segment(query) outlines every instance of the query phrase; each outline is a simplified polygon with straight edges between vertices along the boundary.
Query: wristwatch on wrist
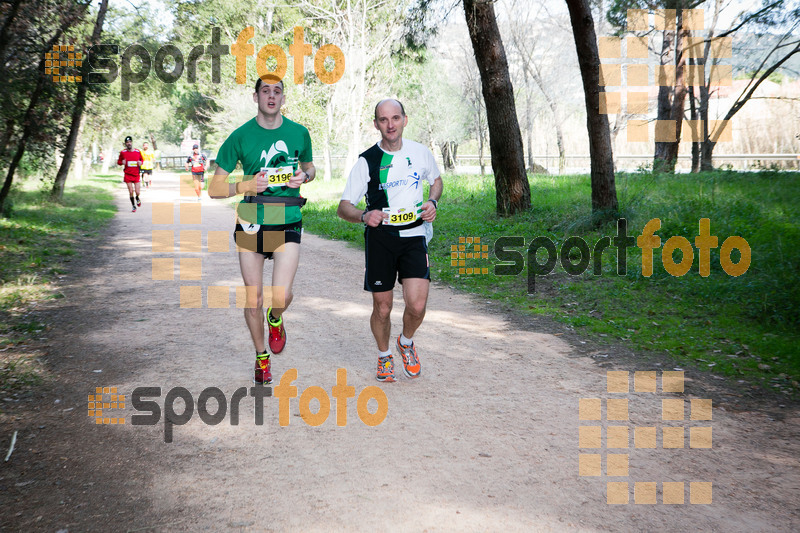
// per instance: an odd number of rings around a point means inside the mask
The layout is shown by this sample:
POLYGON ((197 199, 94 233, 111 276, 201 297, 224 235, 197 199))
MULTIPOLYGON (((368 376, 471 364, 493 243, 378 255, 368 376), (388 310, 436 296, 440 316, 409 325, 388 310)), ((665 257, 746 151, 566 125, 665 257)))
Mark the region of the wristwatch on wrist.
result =
POLYGON ((429 198, 429 201, 433 203, 436 210, 437 209, 438 211, 438 201, 431 198, 429 198))
POLYGON ((365 221, 365 215, 366 215, 368 211, 365 209, 362 213, 360 218, 362 223, 366 222, 365 221))
POLYGON ((305 177, 303 181, 304 184, 308 182, 310 179, 310 177, 308 173, 304 171, 305 177))

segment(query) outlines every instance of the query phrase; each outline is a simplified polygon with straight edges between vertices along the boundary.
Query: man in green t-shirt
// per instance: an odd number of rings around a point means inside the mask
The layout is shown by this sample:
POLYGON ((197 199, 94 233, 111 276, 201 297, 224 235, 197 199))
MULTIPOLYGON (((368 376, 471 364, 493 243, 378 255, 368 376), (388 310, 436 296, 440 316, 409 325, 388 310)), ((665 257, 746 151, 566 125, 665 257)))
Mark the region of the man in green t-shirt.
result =
POLYGON ((272 383, 270 353, 281 353, 287 340, 282 315, 293 299, 292 286, 299 262, 302 225, 300 208, 306 200, 299 196, 299 187, 315 178, 310 137, 307 129, 283 116, 280 111, 285 99, 283 82, 274 78, 263 81, 259 78, 256 83, 253 98, 258 107, 256 116, 233 132, 220 147, 216 160, 217 168, 209 186, 209 197, 224 198, 244 194, 243 200, 237 205, 237 219, 234 232, 247 298, 244 315, 256 350, 255 381, 259 383, 272 383), (269 296, 272 305, 263 313, 263 269, 265 259, 274 259, 274 266, 269 296), (229 183, 228 176, 236 168, 237 162, 241 162, 244 176, 241 182, 229 183), (269 328, 268 350, 265 342, 264 327, 265 313, 269 328))

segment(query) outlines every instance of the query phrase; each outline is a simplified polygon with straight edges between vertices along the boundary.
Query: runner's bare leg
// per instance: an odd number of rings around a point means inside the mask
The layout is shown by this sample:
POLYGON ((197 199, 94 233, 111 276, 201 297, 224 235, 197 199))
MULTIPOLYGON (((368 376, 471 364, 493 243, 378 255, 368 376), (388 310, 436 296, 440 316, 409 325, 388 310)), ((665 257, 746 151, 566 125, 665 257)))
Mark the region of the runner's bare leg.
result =
POLYGON ((263 294, 263 268, 266 258, 260 253, 248 251, 239 251, 240 268, 247 293, 247 301, 244 311, 244 315, 256 352, 261 353, 266 349, 264 329, 263 294))
POLYGON ((389 350, 389 342, 391 327, 390 317, 393 304, 393 291, 373 292, 373 311, 370 320, 370 326, 378 347, 379 351, 384 352, 389 350))
POLYGON ((405 304, 405 308, 403 316, 403 334, 407 338, 412 338, 414 334, 421 324, 425 315, 430 282, 429 280, 420 278, 407 278, 403 280, 403 293, 405 304))
POLYGON ((273 259, 274 263, 273 267, 272 286, 278 288, 269 305, 273 306, 272 313, 275 318, 280 318, 282 314, 289 305, 293 299, 293 283, 299 263, 300 255, 300 244, 292 242, 286 242, 273 255, 273 259), (280 301, 280 288, 283 288, 284 301, 280 301))

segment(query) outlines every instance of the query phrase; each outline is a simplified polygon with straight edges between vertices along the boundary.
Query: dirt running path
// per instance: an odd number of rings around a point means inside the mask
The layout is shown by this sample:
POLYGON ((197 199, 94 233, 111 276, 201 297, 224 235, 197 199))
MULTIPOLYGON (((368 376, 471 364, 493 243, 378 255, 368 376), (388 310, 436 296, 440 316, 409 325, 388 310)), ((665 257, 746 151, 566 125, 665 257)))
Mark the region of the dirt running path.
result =
MULTIPOLYGON (((661 422, 661 399, 691 398, 687 395, 652 393, 607 394, 605 369, 575 351, 560 336, 520 330, 472 298, 433 284, 426 321, 416 337, 424 370, 421 379, 380 385, 388 400, 388 416, 373 428, 360 422, 354 397, 347 404, 347 427, 337 427, 335 400, 326 423, 312 428, 298 414, 298 397, 291 400, 290 426, 278 425, 278 398, 265 399, 264 425, 254 425, 253 398, 241 400, 240 425, 204 425, 196 413, 188 424, 174 428, 174 442, 165 444, 163 419, 155 426, 131 426, 130 393, 135 387, 162 387, 162 398, 172 387, 185 386, 196 399, 205 387, 219 387, 229 400, 236 389, 252 386, 253 352, 240 309, 187 309, 179 307, 179 286, 202 286, 204 307, 207 286, 238 286, 241 282, 235 253, 208 253, 206 231, 232 229, 232 210, 216 200, 202 203, 202 225, 151 225, 152 202, 175 202, 175 222, 179 214, 177 180, 157 177, 155 189, 143 193, 144 207, 133 214, 123 193, 118 196, 119 213, 98 248, 88 252, 62 288, 66 297, 43 314, 54 326, 47 339, 54 387, 27 401, 7 402, 1 429, 3 454, 15 429, 20 433, 12 459, 0 467, 0 528, 4 531, 329 531, 333 530, 384 531, 619 531, 668 529, 674 531, 797 531, 800 527, 799 421, 796 410, 777 422, 758 412, 729 412, 714 405, 712 422, 689 420, 688 400, 685 421, 661 422), (128 397, 125 426, 95 425, 87 416, 86 398, 98 386, 116 387, 128 397), (629 426, 629 450, 579 449, 579 425, 629 426), (630 421, 619 422, 579 421, 579 398, 628 398, 630 421), (201 230, 202 253, 152 253, 152 229, 175 231, 201 230), (661 449, 661 426, 713 427, 712 449, 689 449, 689 428, 683 449, 661 449), (179 257, 202 258, 202 281, 178 280, 179 257), (151 258, 175 258, 175 281, 152 281, 151 258), (602 455, 602 477, 579 477, 579 452, 602 455), (630 454, 628 477, 605 476, 607 453, 630 454), (633 449, 636 426, 658 427, 657 449, 633 449), (630 504, 607 505, 606 481, 629 483, 630 504), (713 504, 690 504, 689 482, 713 482, 713 504), (634 504, 634 482, 656 482, 658 504, 634 504), (685 505, 662 504, 662 482, 684 482, 685 505)), ((296 367, 298 392, 315 384, 330 393, 340 367, 357 393, 375 384, 375 347, 369 330, 370 298, 361 288, 364 258, 359 250, 306 234, 295 288, 296 300, 286 315, 288 348, 273 360, 274 379, 296 367)), ((393 332, 399 331, 401 299, 395 305, 393 332)), ((645 365, 618 369, 632 371, 656 369, 645 365)))

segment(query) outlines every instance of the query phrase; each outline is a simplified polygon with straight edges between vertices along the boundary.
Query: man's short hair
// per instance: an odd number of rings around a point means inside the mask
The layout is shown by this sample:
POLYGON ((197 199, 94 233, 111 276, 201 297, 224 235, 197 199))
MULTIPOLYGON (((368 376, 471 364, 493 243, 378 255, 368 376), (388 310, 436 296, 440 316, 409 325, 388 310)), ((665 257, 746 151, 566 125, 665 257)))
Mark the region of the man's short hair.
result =
MULTIPOLYGON (((265 83, 259 75, 255 84, 255 91, 253 92, 258 92, 262 84, 265 83)), ((282 79, 277 82, 278 83, 279 83, 281 87, 282 90, 284 90, 284 85, 282 79)))
POLYGON ((126 136, 124 140, 124 142, 132 141, 132 137, 130 136, 126 136))
POLYGON ((378 107, 383 103, 387 101, 393 101, 397 103, 400 107, 402 116, 405 116, 404 106, 403 105, 399 100, 392 98, 388 98, 380 101, 376 104, 374 112, 376 122, 378 119, 378 114, 377 116, 378 107))

